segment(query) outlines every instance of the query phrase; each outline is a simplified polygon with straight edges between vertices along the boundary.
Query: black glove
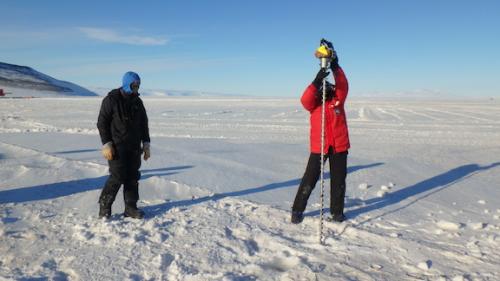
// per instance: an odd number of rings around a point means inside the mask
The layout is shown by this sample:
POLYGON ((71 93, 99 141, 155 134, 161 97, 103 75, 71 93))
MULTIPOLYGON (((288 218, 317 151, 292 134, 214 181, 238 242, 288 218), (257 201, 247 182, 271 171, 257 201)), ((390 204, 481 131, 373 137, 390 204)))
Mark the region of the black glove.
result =
POLYGON ((329 41, 325 39, 321 39, 321 43, 319 44, 323 44, 325 45, 332 50, 333 54, 332 53, 332 58, 330 62, 330 69, 334 72, 339 68, 338 57, 336 52, 334 49, 333 44, 329 41))
POLYGON ((332 72, 335 72, 339 67, 339 60, 336 52, 334 50, 333 52, 333 56, 330 62, 330 70, 331 68, 332 72))
POLYGON ((315 78, 312 83, 318 90, 322 85, 322 83, 325 77, 327 77, 329 73, 325 68, 321 68, 318 72, 315 78))
POLYGON ((332 50, 334 50, 333 44, 329 41, 323 38, 323 40, 322 38, 320 44, 324 44, 329 48, 332 50))
MULTIPOLYGON (((335 95, 334 90, 335 92, 335 86, 330 83, 331 82, 326 81, 326 92, 325 99, 326 101, 330 101, 335 95)), ((320 104, 322 104, 323 98, 323 85, 321 85, 318 89, 315 94, 317 103, 320 104)))

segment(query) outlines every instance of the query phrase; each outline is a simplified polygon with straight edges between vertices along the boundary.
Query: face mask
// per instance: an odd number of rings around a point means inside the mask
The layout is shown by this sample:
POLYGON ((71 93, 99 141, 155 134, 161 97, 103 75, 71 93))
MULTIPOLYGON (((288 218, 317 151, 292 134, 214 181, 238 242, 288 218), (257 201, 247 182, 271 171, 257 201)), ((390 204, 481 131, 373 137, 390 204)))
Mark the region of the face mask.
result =
POLYGON ((130 87, 132 91, 133 94, 138 94, 139 86, 140 88, 140 83, 135 82, 131 84, 130 87))

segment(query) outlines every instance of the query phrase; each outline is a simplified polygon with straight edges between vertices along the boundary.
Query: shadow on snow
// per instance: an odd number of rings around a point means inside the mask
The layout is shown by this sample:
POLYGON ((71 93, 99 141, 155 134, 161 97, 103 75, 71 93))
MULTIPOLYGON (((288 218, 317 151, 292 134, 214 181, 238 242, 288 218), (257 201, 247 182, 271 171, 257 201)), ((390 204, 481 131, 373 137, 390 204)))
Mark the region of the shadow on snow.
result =
MULTIPOLYGON (((108 175, 95 178, 89 178, 56 183, 27 187, 25 187, 0 191, 0 204, 5 203, 19 203, 32 201, 53 199, 79 193, 102 188, 108 176, 108 175)), ((141 179, 145 179, 156 176, 165 176, 179 173, 179 170, 192 168, 194 166, 178 166, 173 167, 145 170, 141 170, 142 175, 141 179)))
MULTIPOLYGON (((177 207, 185 207, 201 203, 212 200, 213 201, 219 200, 228 197, 235 197, 248 195, 256 193, 265 192, 272 190, 283 188, 298 187, 302 178, 290 180, 287 181, 269 184, 258 187, 241 190, 215 194, 210 196, 206 196, 198 198, 192 199, 181 200, 172 202, 168 202, 152 206, 147 206, 143 208, 145 212, 147 217, 153 217, 168 211, 169 209, 177 207)), ((366 169, 378 166, 384 163, 373 163, 373 164, 353 166, 348 168, 348 173, 352 173, 359 170, 366 169)), ((325 179, 330 179, 330 173, 325 173, 325 179)))
POLYGON ((100 151, 100 149, 84 149, 80 150, 75 150, 67 151, 53 152, 53 154, 67 154, 82 153, 91 152, 100 151))
MULTIPOLYGON (((422 196, 414 198, 414 200, 409 202, 404 205, 399 207, 394 210, 387 212, 377 217, 400 210, 422 199, 449 187, 456 183, 457 183, 482 171, 488 170, 500 165, 500 161, 486 166, 481 166, 477 164, 471 164, 463 165, 415 184, 387 194, 383 197, 372 198, 367 200, 357 200, 354 206, 362 205, 358 207, 354 207, 346 212, 346 216, 349 218, 354 218, 364 213, 367 213, 377 209, 381 209, 401 202, 407 199, 423 194, 422 196)), ((316 216, 320 214, 320 210, 316 210, 304 214, 307 216, 316 216)), ((324 208, 325 212, 329 213, 329 208, 324 208)))

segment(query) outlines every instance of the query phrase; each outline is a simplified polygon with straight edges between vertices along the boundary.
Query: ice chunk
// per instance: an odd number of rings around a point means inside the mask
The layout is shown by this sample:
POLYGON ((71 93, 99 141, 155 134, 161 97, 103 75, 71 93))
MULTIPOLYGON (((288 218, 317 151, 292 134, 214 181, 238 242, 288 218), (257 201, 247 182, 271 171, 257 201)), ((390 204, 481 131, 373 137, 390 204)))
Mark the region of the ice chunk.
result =
POLYGON ((428 260, 427 261, 419 262, 417 266, 419 268, 423 270, 429 270, 432 265, 432 261, 428 260))
POLYGON ((442 221, 438 221, 437 224, 438 227, 444 230, 457 230, 461 228, 461 224, 447 221, 441 220, 442 221))
POLYGON ((389 191, 391 188, 392 187, 385 185, 383 185, 379 188, 384 191, 389 191))
POLYGON ((369 186, 367 183, 362 183, 360 184, 359 184, 358 188, 362 190, 367 190, 369 186))

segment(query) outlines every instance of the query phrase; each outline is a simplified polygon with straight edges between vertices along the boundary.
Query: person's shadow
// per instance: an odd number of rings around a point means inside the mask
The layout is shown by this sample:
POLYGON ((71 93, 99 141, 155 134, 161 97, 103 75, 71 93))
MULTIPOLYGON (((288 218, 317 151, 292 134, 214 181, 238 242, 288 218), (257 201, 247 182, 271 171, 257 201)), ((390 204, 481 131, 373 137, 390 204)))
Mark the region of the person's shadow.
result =
POLYGON ((190 169, 194 167, 195 166, 190 165, 187 165, 183 166, 178 166, 166 168, 153 169, 145 170, 141 170, 141 180, 143 180, 147 179, 151 177, 161 177, 168 176, 180 173, 180 170, 190 169))
MULTIPOLYGON (((19 188, 0 191, 0 204, 7 203, 19 203, 32 201, 53 199, 87 191, 101 189, 109 175, 101 176, 102 177, 81 179, 69 181, 19 188)), ((141 179, 146 179, 150 177, 172 175, 178 173, 182 170, 188 169, 195 166, 176 166, 174 167, 170 167, 157 169, 141 170, 142 175, 141 179)))
POLYGON ((98 149, 81 149, 79 150, 64 151, 54 152, 52 153, 58 155, 61 154, 74 154, 81 153, 92 152, 101 151, 98 149))
MULTIPOLYGON (((177 201, 169 202, 151 206, 147 206, 142 209, 146 212, 146 217, 153 217, 166 212, 170 209, 177 207, 185 207, 202 203, 210 200, 214 201, 229 197, 237 197, 242 196, 284 188, 296 187, 300 184, 301 178, 289 180, 283 182, 273 183, 257 187, 241 190, 215 194, 210 196, 206 196, 198 198, 181 200, 177 201)), ((359 170, 375 167, 384 164, 382 163, 375 163, 371 164, 348 167, 348 173, 352 173, 359 170)), ((325 179, 330 179, 330 173, 325 173, 325 179)))
POLYGON ((0 191, 0 204, 7 203, 20 203, 39 200, 53 199, 78 193, 102 188, 105 181, 108 176, 102 176, 95 178, 89 178, 55 183, 12 189, 4 190, 0 191))
MULTIPOLYGON (((361 204, 362 206, 352 209, 346 212, 346 216, 350 219, 371 211, 384 208, 401 202, 412 197, 413 200, 394 210, 388 211, 378 217, 400 210, 422 199, 449 187, 454 184, 474 175, 482 171, 488 170, 500 165, 500 161, 486 166, 481 166, 474 164, 463 165, 415 184, 387 194, 383 197, 379 198, 379 197, 366 200, 358 200, 357 205, 361 204), (418 197, 416 196, 422 193, 422 196, 418 197)), ((315 216, 319 214, 321 210, 316 210, 305 214, 308 216, 315 216)), ((324 208, 325 212, 329 212, 329 208, 324 208)))

